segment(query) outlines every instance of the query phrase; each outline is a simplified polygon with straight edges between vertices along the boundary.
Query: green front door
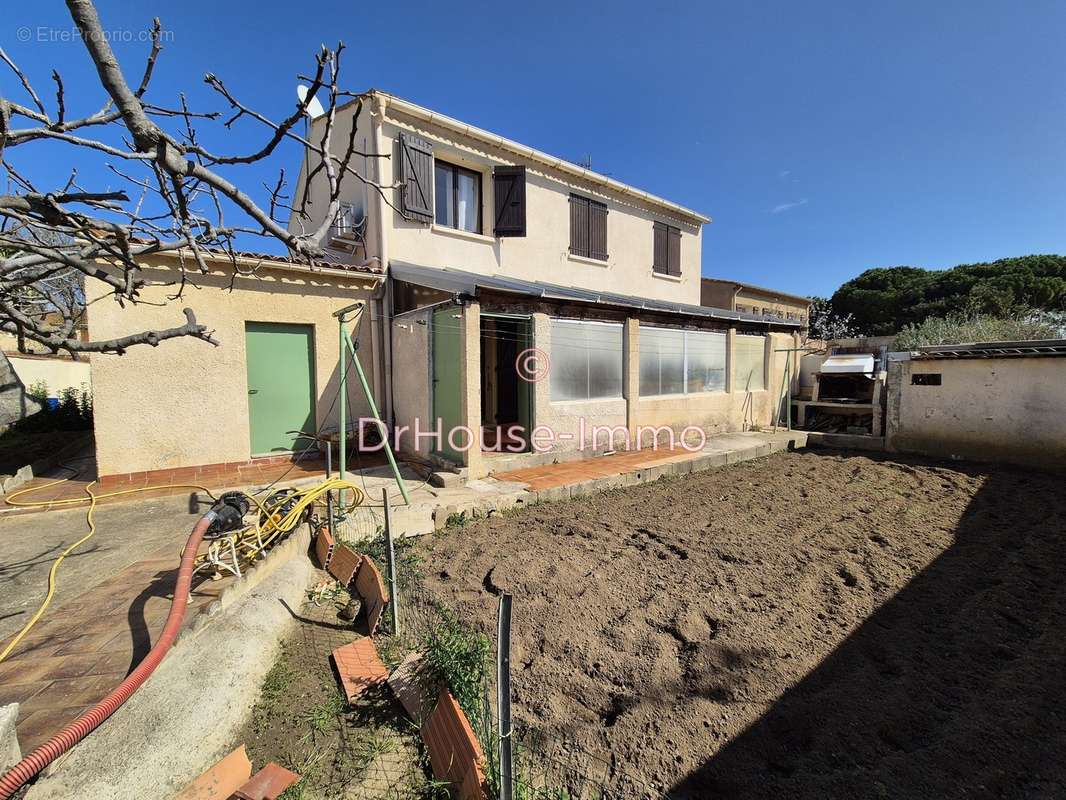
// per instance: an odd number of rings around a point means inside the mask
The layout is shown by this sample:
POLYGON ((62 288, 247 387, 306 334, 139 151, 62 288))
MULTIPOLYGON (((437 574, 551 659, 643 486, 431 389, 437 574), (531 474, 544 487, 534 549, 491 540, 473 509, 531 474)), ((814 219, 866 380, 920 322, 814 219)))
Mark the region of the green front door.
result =
POLYGON ((313 361, 313 326, 273 323, 246 322, 246 349, 251 455, 258 455, 302 449, 308 442, 291 431, 315 432, 313 361))
MULTIPOLYGON (((449 306, 434 311, 432 323, 433 426, 439 425, 441 445, 436 452, 455 463, 462 463, 462 455, 450 446, 447 435, 461 422, 460 362, 461 358, 460 315, 463 311, 458 306, 449 306)), ((455 441, 462 446, 469 438, 463 434, 456 434, 455 441)))

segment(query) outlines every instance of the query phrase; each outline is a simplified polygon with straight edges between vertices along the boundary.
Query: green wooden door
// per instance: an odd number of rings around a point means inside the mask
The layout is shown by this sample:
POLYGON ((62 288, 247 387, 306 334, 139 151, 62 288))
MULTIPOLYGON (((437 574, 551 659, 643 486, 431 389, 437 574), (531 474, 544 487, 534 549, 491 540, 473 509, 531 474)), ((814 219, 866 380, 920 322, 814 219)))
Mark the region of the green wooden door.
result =
MULTIPOLYGON (((528 449, 533 425, 534 384, 530 381, 529 376, 519 375, 517 362, 512 367, 516 372, 518 399, 518 423, 522 428, 525 441, 528 449)), ((519 326, 518 337, 519 341, 518 348, 520 354, 534 347, 533 341, 532 318, 525 318, 519 326)), ((537 364, 537 369, 543 369, 545 365, 537 364)))
POLYGON ((313 326, 273 323, 246 322, 246 348, 251 454, 256 455, 304 449, 308 441, 288 432, 297 431, 313 432, 315 428, 313 361, 313 326))
MULTIPOLYGON (((461 320, 457 317, 463 311, 457 306, 447 306, 434 312, 432 326, 433 424, 437 425, 439 420, 441 434, 441 445, 437 452, 442 456, 457 463, 462 463, 462 455, 451 447, 448 441, 448 434, 461 423, 461 396, 460 375, 461 343, 460 330, 461 320)), ((462 444, 469 438, 462 434, 456 434, 455 441, 462 444)))

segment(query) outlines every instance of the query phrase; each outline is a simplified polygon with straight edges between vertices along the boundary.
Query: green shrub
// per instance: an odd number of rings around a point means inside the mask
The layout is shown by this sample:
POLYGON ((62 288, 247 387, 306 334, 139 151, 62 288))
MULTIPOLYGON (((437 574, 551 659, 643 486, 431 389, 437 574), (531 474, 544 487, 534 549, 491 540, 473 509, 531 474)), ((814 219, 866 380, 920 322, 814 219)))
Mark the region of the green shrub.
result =
POLYGON ((911 350, 925 346, 980 342, 1037 340, 1058 338, 1061 334, 1060 326, 1053 317, 1029 313, 1020 315, 1000 317, 981 314, 956 314, 943 317, 931 317, 918 324, 907 325, 896 337, 894 345, 895 350, 911 350))
POLYGON ((33 383, 26 389, 26 393, 29 398, 36 401, 42 405, 46 405, 49 396, 47 382, 40 380, 33 383))
POLYGON ((482 714, 482 695, 486 681, 489 657, 491 646, 487 636, 467 629, 452 612, 442 605, 438 605, 439 620, 430 633, 425 636, 422 645, 423 657, 432 677, 447 686, 472 724, 476 725, 482 714))
POLYGON ((84 385, 79 389, 70 386, 59 391, 58 404, 54 407, 48 401, 48 386, 41 380, 31 385, 27 390, 27 395, 43 404, 45 409, 15 423, 13 428, 24 433, 40 433, 52 431, 79 431, 93 429, 93 404, 91 392, 84 385))

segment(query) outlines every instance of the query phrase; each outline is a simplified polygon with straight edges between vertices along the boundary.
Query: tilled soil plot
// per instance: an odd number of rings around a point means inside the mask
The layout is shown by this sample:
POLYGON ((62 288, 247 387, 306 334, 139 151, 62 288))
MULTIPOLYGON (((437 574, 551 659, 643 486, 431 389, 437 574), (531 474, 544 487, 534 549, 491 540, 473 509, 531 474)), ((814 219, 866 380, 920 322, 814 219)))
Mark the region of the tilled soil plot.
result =
POLYGON ((1061 476, 831 452, 801 451, 713 471, 478 521, 422 541, 427 586, 492 637, 499 589, 514 594, 513 675, 516 719, 569 748, 601 756, 623 794, 668 793, 674 797, 1066 797, 1066 588, 1066 487, 1061 476))

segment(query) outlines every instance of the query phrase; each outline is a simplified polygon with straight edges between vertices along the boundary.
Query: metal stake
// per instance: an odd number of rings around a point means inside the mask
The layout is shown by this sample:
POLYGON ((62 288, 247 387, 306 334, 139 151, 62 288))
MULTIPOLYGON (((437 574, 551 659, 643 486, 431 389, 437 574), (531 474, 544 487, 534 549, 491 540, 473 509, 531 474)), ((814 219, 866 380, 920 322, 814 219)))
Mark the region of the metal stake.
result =
POLYGON ((384 530, 386 541, 386 549, 387 571, 389 584, 390 602, 393 635, 397 635, 399 631, 398 601, 397 592, 396 570, 391 518, 391 508, 389 502, 387 487, 382 487, 382 500, 384 512, 384 530))
POLYGON ((512 596, 505 592, 500 595, 499 603, 497 645, 497 690, 499 773, 499 800, 512 800, 513 792, 513 764, 512 741, 510 651, 512 596))
MULTIPOLYGON (((340 480, 344 481, 346 477, 346 464, 347 424, 346 418, 347 396, 347 372, 348 364, 346 356, 347 350, 345 340, 347 331, 342 318, 339 324, 339 356, 340 362, 339 395, 340 402, 339 417, 339 430, 340 480)), ((338 500, 339 513, 344 514, 344 499, 343 490, 340 490, 338 500)))
MULTIPOLYGON (((336 541, 336 536, 332 490, 326 492, 327 517, 328 529, 331 535, 336 541)), ((326 459, 326 467, 327 479, 332 478, 332 458, 331 453, 332 447, 332 443, 327 440, 326 459)))

